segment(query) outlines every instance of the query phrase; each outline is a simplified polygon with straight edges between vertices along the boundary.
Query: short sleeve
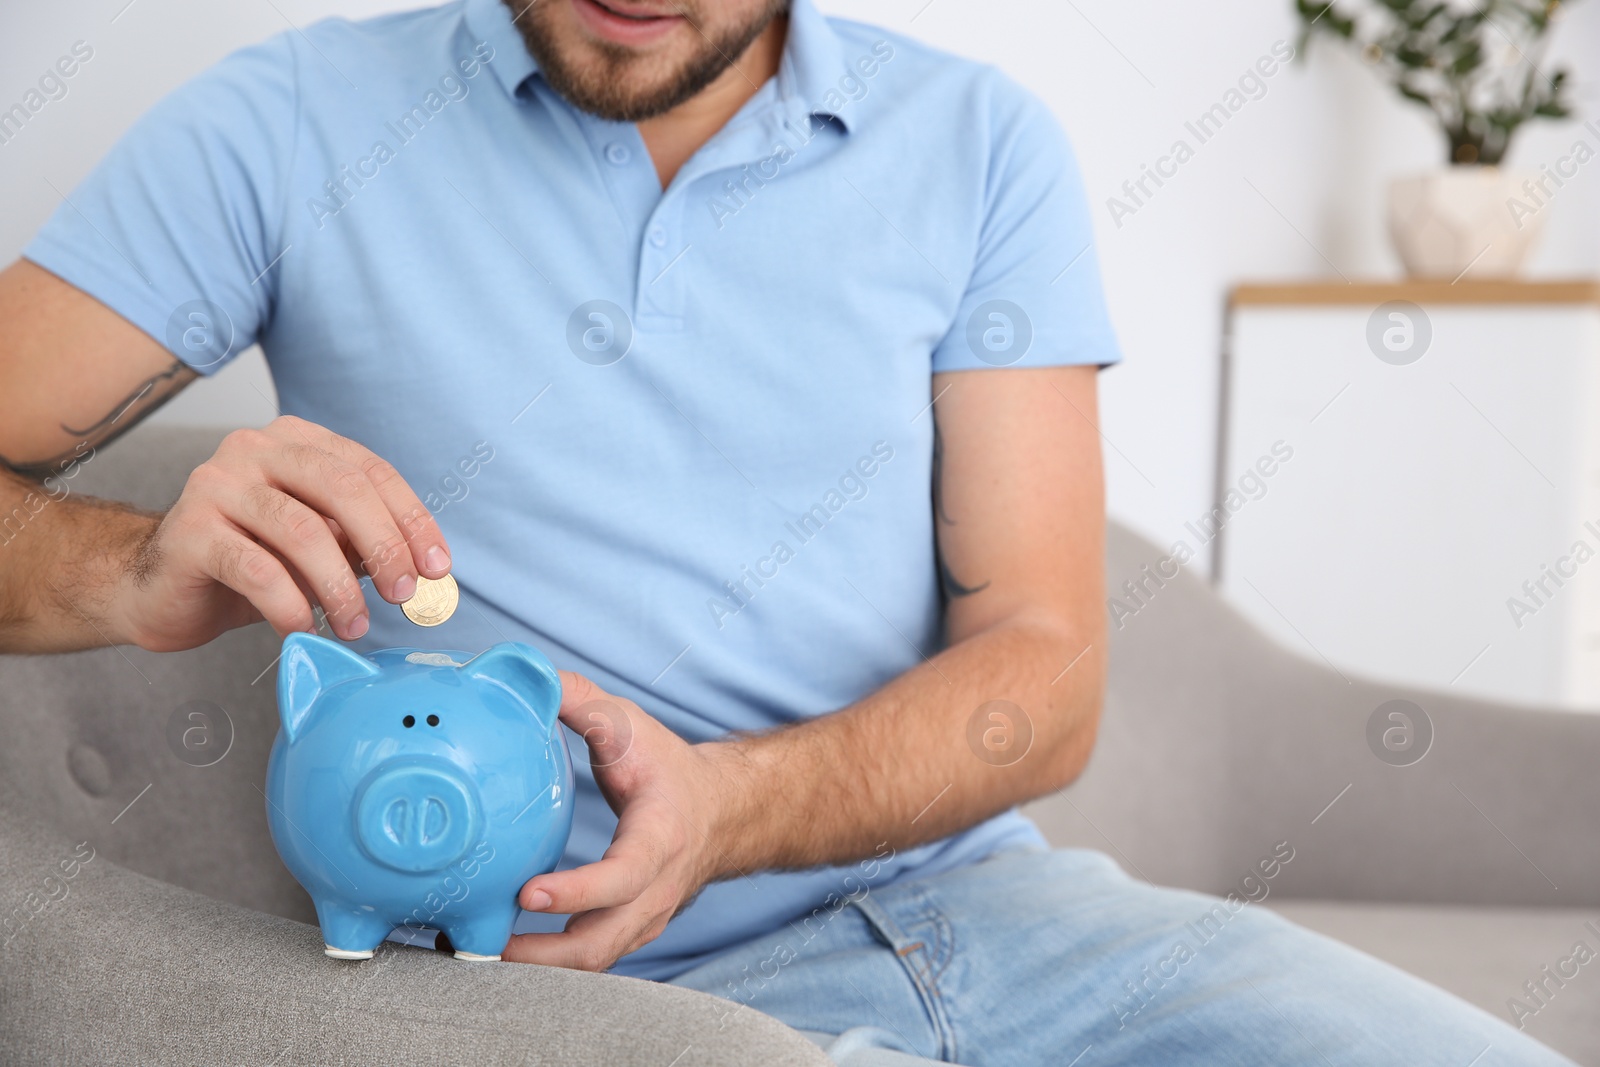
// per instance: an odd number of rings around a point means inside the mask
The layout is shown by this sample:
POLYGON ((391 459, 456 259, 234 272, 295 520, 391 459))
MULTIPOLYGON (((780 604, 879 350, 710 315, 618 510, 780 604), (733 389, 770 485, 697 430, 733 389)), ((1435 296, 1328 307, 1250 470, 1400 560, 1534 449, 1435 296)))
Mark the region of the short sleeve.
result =
POLYGON ((982 223, 971 275, 952 328, 932 353, 935 372, 1009 366, 1108 365, 1121 359, 1103 295, 1085 191, 1074 155, 1053 116, 1041 102, 1007 80, 997 79, 989 141, 991 154, 984 195, 982 223))
POLYGON ((283 216, 284 184, 296 137, 295 57, 290 39, 287 34, 233 54, 171 94, 139 120, 77 189, 66 197, 23 255, 103 303, 165 345, 176 357, 203 374, 212 373, 257 340, 273 310, 270 268, 284 250, 277 247, 283 216))

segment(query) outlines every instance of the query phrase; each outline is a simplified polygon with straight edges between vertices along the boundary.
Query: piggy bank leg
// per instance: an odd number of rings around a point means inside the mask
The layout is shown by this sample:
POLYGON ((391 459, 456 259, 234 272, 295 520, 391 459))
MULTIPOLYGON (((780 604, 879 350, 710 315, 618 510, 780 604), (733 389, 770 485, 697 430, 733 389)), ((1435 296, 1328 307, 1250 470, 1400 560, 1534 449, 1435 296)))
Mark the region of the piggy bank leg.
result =
POLYGON ((467 962, 491 962, 500 960, 502 951, 509 940, 518 910, 513 906, 506 909, 477 914, 469 919, 455 919, 444 925, 443 930, 455 950, 455 959, 467 962))
POLYGON ((316 909, 325 944, 325 954, 335 959, 362 960, 371 958, 375 950, 391 932, 393 925, 389 920, 344 901, 316 901, 316 909))

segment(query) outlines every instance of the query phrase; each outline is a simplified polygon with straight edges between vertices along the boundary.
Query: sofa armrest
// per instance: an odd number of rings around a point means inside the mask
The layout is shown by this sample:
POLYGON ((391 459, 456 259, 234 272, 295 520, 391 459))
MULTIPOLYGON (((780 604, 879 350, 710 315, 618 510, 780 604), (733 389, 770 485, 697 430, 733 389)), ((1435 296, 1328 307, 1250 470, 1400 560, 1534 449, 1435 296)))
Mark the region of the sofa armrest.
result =
POLYGON ((828 1059, 812 1043, 765 1015, 689 990, 624 978, 517 964, 465 964, 431 951, 385 944, 373 960, 354 964, 326 959, 317 928, 224 904, 120 868, 93 847, 47 830, 13 797, 0 795, 0 1041, 8 1062, 131 1064, 259 1063, 281 1067, 356 1062, 606 1065, 824 1065, 828 1059))
POLYGON ((1066 793, 1029 808, 1054 843, 1099 848, 1149 880, 1220 893, 1233 887, 1282 840, 1296 851, 1270 889, 1285 896, 1484 905, 1579 907, 1600 904, 1600 715, 1502 705, 1441 692, 1421 692, 1336 672, 1307 649, 1285 650, 1252 627, 1207 584, 1185 572, 1156 585, 1144 573, 1167 553, 1115 526, 1108 541, 1108 586, 1117 592, 1127 579, 1147 583, 1142 605, 1113 626, 1105 719, 1091 767, 1066 793), (1433 742, 1425 757, 1408 767, 1385 764, 1368 745, 1367 722, 1379 706, 1395 698, 1415 702, 1433 723, 1433 742))

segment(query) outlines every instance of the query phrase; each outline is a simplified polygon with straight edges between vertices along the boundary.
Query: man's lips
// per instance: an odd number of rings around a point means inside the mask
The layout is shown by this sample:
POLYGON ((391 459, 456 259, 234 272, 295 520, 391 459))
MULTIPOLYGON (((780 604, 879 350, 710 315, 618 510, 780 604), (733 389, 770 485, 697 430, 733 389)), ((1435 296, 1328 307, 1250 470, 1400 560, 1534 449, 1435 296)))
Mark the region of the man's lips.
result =
POLYGON ((678 16, 679 12, 677 8, 659 9, 652 9, 646 6, 627 2, 623 0, 594 0, 595 4, 610 14, 637 21, 644 21, 657 18, 678 16))
POLYGON ((604 40, 623 45, 643 45, 659 39, 676 28, 684 20, 675 7, 664 9, 629 3, 624 0, 572 0, 575 11, 588 30, 604 40))

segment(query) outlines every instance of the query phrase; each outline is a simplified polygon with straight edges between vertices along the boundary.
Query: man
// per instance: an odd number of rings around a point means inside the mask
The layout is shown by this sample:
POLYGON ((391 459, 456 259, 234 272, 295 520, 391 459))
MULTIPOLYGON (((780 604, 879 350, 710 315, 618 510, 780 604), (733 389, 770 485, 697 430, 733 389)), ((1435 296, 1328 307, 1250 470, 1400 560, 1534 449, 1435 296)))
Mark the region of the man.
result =
POLYGON ((808 0, 469 0, 442 8, 288 34, 232 56, 148 114, 0 279, 0 451, 10 469, 0 511, 45 498, 0 556, 0 624, 8 650, 55 651, 113 642, 180 650, 260 618, 282 633, 311 628, 318 607, 337 636, 379 647, 415 641, 397 612, 368 600, 405 601, 421 577, 457 576, 467 600, 438 643, 463 648, 527 639, 567 669, 562 717, 591 750, 565 870, 531 879, 507 959, 679 981, 816 1032, 958 1063, 1444 1063, 1559 1063, 1551 1053, 1437 991, 1250 908, 1192 960, 1171 960, 1175 930, 1217 902, 1133 883, 1099 854, 1051 851, 1013 806, 1071 782, 1092 749, 1106 655, 1101 585, 1103 512, 1094 376, 1115 359, 1073 158, 1044 108, 998 74, 869 27, 823 19, 808 0), (162 516, 51 492, 96 448, 255 340, 266 350, 286 416, 230 436, 162 516))

